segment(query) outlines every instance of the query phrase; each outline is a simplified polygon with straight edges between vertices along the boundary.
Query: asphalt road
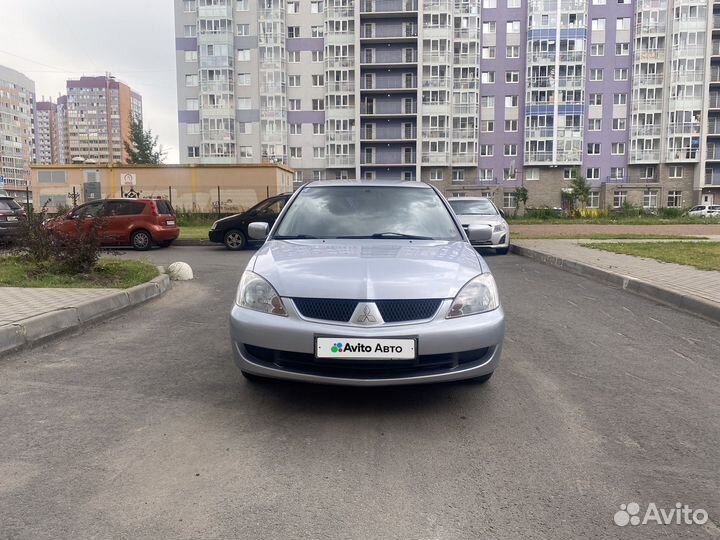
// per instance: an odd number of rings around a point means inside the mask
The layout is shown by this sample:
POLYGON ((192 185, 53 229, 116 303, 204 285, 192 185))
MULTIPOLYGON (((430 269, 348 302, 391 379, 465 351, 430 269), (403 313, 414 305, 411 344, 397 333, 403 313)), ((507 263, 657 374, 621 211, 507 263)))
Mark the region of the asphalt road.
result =
POLYGON ((193 265, 197 280, 178 284, 164 297, 76 335, 0 361, 0 538, 55 539, 118 538, 406 539, 537 538, 708 538, 720 536, 720 334, 718 326, 615 289, 513 255, 488 258, 498 280, 509 321, 503 364, 488 385, 460 383, 421 387, 352 389, 275 382, 257 385, 246 382, 232 364, 226 321, 238 278, 249 256, 213 248, 174 248, 150 253, 156 262, 183 260, 193 265), (709 512, 707 525, 614 525, 613 514, 630 501, 672 510, 677 501, 709 512))

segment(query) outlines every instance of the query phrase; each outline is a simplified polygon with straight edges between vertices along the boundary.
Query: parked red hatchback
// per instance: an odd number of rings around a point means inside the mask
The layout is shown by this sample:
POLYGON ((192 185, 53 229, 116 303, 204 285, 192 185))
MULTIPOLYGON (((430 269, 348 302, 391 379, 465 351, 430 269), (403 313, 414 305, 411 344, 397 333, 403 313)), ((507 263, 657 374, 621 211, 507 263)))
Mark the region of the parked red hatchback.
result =
POLYGON ((61 234, 73 234, 77 229, 79 220, 81 228, 89 230, 93 225, 95 219, 100 217, 103 221, 100 230, 102 246, 131 246, 137 250, 146 250, 151 248, 153 244, 167 248, 180 235, 174 210, 168 201, 159 199, 105 199, 87 203, 79 206, 67 213, 50 220, 46 223, 48 228, 61 234))

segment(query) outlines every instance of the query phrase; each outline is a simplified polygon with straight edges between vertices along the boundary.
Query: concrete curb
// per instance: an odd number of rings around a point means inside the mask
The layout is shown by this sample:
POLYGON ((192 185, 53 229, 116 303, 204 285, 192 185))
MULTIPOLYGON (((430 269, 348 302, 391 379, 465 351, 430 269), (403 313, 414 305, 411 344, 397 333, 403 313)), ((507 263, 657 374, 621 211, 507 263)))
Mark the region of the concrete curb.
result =
POLYGON ((161 296, 171 287, 170 277, 163 273, 147 283, 123 290, 109 296, 93 300, 26 319, 13 324, 0 327, 0 356, 39 344, 90 324, 95 323, 152 299, 161 296))
POLYGON ((716 323, 720 323, 720 305, 698 297, 682 294, 642 280, 609 271, 586 264, 555 257, 530 248, 513 244, 511 249, 513 253, 556 267, 565 271, 604 282, 630 292, 709 320, 716 323))
POLYGON ((222 246, 222 244, 216 244, 207 240, 183 240, 179 239, 174 241, 172 245, 180 247, 191 246, 209 246, 213 245, 222 246))

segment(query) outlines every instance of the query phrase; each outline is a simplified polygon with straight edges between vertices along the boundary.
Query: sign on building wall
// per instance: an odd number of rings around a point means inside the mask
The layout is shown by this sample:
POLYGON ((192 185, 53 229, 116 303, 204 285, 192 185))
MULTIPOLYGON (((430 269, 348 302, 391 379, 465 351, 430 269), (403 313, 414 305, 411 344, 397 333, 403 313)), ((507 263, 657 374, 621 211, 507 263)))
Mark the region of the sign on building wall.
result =
POLYGON ((123 173, 121 175, 120 182, 123 187, 131 187, 136 186, 136 180, 137 182, 136 174, 132 173, 123 173))

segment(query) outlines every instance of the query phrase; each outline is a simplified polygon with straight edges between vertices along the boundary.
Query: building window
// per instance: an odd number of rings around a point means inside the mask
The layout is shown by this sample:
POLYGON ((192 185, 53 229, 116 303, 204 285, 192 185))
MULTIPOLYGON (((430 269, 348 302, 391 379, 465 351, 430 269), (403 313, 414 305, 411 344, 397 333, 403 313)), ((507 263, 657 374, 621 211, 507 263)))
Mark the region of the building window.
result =
POLYGON ((239 49, 237 52, 237 57, 238 61, 250 61, 250 50, 248 49, 239 49))
POLYGON ((481 144, 479 147, 479 152, 480 156, 489 157, 493 156, 494 152, 494 145, 488 144, 481 144))
POLYGON ((494 84, 495 82, 495 72, 493 71, 485 71, 481 73, 481 83, 484 84, 494 84))
POLYGON ((184 12, 189 13, 191 13, 197 11, 197 7, 196 0, 184 0, 184 12))
POLYGON ((289 148, 290 152, 290 158, 302 158, 302 147, 291 147, 289 148))
POLYGON ((312 99, 312 110, 315 111, 321 111, 325 109, 324 104, 324 99, 312 99))
POLYGON ((529 168, 525 170, 525 180, 528 181, 536 181, 540 179, 540 169, 538 168, 529 168))
POLYGON ((602 105, 602 94, 601 94, 593 93, 595 94, 590 94, 590 105, 602 105))
POLYGON ((251 84, 251 74, 249 73, 239 73, 238 76, 238 83, 237 81, 238 86, 250 86, 251 84))
POLYGON ((494 180, 494 170, 491 168, 482 168, 480 169, 479 170, 479 178, 481 181, 494 180))
POLYGON ((564 180, 570 180, 575 178, 575 168, 567 167, 563 169, 563 176, 564 180))
POLYGON ((242 158, 252 158, 253 156, 253 147, 251 146, 240 146, 239 149, 239 157, 242 158))
POLYGON ((289 133, 292 135, 297 135, 302 133, 302 124, 298 123, 290 123, 289 126, 289 133))
POLYGON ((592 19, 591 24, 591 29, 594 31, 604 31, 605 29, 606 23, 606 19, 604 18, 595 18, 597 19, 592 19))
POLYGON ((628 79, 628 69, 626 68, 617 68, 614 72, 614 79, 617 81, 627 81, 628 79))
POLYGON ((198 52, 196 51, 185 51, 184 56, 185 62, 197 62, 198 60, 198 52))
POLYGON ((603 80, 603 69, 599 68, 594 68, 590 70, 590 81, 598 82, 603 80))
POLYGON ((682 206, 682 191, 668 191, 667 206, 676 208, 682 206))
POLYGON ((506 74, 506 83, 518 83, 519 81, 519 72, 517 71, 507 71, 506 74))
POLYGON ((489 21, 487 22, 483 22, 482 26, 482 30, 483 34, 495 34, 496 32, 496 22, 494 21, 489 21))
POLYGON ((511 8, 512 9, 521 7, 521 0, 507 0, 507 8, 511 8))
POLYGON ((625 205, 626 201, 627 193, 626 191, 614 191, 613 202, 613 208, 621 208, 625 205))
POLYGON ((238 125, 238 133, 241 134, 251 134, 252 132, 252 123, 248 122, 240 122, 236 125, 238 125))
POLYGON ((600 193, 596 191, 591 191, 589 195, 589 201, 588 208, 599 208, 600 206, 600 193))
POLYGON ((626 18, 617 18, 616 21, 616 30, 619 31, 626 31, 630 30, 630 18, 624 17, 626 18))
POLYGON ((198 86, 199 82, 199 76, 195 74, 190 74, 192 75, 186 75, 185 78, 185 83, 186 87, 194 87, 198 86))
POLYGON ((298 26, 289 26, 288 28, 287 26, 288 37, 289 39, 298 38, 300 37, 300 27, 298 26))
POLYGON ((624 155, 625 153, 625 143, 612 143, 611 150, 612 155, 624 155))
POLYGON ((249 36, 250 34, 250 25, 248 24, 237 24, 236 27, 236 32, 238 36, 249 36))
POLYGON ((184 25, 184 37, 195 37, 196 35, 196 25, 184 25))
POLYGON ((198 146, 191 146, 187 147, 187 154, 189 158, 199 158, 200 156, 200 147, 198 146))
POLYGON ((653 166, 647 166, 642 169, 641 175, 641 179, 648 181, 653 181, 655 178, 655 167, 653 166))
POLYGON ((627 125, 626 123, 626 119, 624 118, 614 118, 613 120, 612 129, 616 131, 623 131, 625 130, 627 125))
POLYGON ((288 51, 288 62, 291 63, 299 63, 300 61, 300 51, 288 51))
POLYGON ((630 48, 630 44, 628 43, 617 43, 616 46, 616 56, 628 56, 629 54, 630 48))
POLYGON ((287 2, 287 13, 290 14, 295 14, 299 13, 300 9, 299 8, 300 4, 299 1, 291 1, 287 2))
POLYGON ((516 208, 517 203, 516 198, 514 192, 509 192, 505 191, 503 195, 503 208, 512 209, 516 208))
POLYGON ((325 149, 324 145, 319 147, 313 147, 313 158, 318 159, 323 159, 325 156, 325 149))
POLYGON ((504 147, 504 156, 517 156, 517 144, 505 144, 504 147))
POLYGON ((322 38, 324 35, 324 31, 322 26, 312 26, 311 29, 311 37, 314 38, 322 38))
POLYGON ((186 133, 189 135, 193 135, 200 134, 200 124, 198 123, 190 123, 186 125, 186 133))
POLYGON ((658 192, 654 190, 645 190, 643 197, 643 208, 657 208, 657 196, 658 192))
POLYGON ((324 85, 324 75, 319 75, 315 74, 317 75, 312 75, 312 81, 313 87, 323 87, 324 85))
POLYGON ((507 21, 506 24, 506 33, 511 34, 516 33, 520 33, 520 21, 507 21))
POLYGON ((312 51, 312 62, 315 63, 322 63, 324 60, 324 56, 323 51, 312 51))
POLYGON ((612 167, 610 170, 610 176, 611 180, 624 180, 625 178, 625 168, 623 167, 612 167))
POLYGON ((503 171, 503 179, 506 181, 512 180, 516 180, 517 176, 517 170, 514 168, 504 168, 503 171))
POLYGON ((485 121, 481 121, 480 130, 481 132, 485 133, 489 133, 494 132, 494 121, 483 120, 485 121))
POLYGON ((187 98, 186 101, 186 110, 191 111, 195 111, 199 110, 199 100, 196 98, 187 98))
POLYGON ((588 119, 588 130, 591 131, 599 131, 601 130, 602 120, 598 118, 590 118, 592 119, 588 119))
POLYGON ((252 108, 251 99, 252 98, 246 97, 239 97, 237 101, 238 105, 237 106, 238 109, 243 110, 248 110, 252 108))
POLYGON ((313 134, 316 135, 321 135, 325 133, 325 125, 322 123, 313 123, 313 134))
POLYGON ((493 96, 481 96, 481 108, 493 108, 495 105, 495 97, 493 96))
POLYGON ((496 56, 496 48, 493 46, 490 46, 486 47, 482 47, 482 58, 485 59, 494 59, 496 56))
POLYGON ((615 94, 614 95, 614 105, 626 105, 627 103, 627 94, 621 93, 617 93, 615 94))
POLYGON ((606 0, 592 0, 592 5, 606 5, 606 0))
POLYGON ((683 167, 681 166, 670 166, 669 169, 669 178, 683 178, 684 172, 683 167))
POLYGON ((492 9, 497 7, 497 1, 495 0, 483 0, 482 5, 483 9, 492 9))
POLYGON ((291 87, 300 87, 301 85, 301 76, 299 75, 289 75, 288 78, 288 86, 291 87))
POLYGON ((599 143, 588 143, 587 148, 587 154, 590 155, 599 155, 601 152, 601 144, 599 143))
POLYGON ((518 107, 518 105, 519 99, 517 95, 512 95, 510 96, 505 96, 505 107, 508 108, 513 108, 518 107))
POLYGON ((604 44, 592 44, 591 47, 591 56, 597 56, 595 57, 604 56, 604 44))
POLYGON ((443 170, 439 168, 432 168, 430 172, 430 180, 433 181, 442 181, 443 179, 443 170))
POLYGON ((236 5, 236 11, 247 11, 249 10, 248 5, 248 0, 237 0, 236 5))
POLYGON ((518 121, 516 120, 505 120, 504 131, 507 132, 517 132, 518 130, 518 121))
POLYGON ((324 1, 311 1, 310 6, 311 4, 311 13, 323 13, 324 11, 324 1))
POLYGON ((592 168, 587 168, 586 173, 586 179, 589 180, 599 180, 600 178, 600 169, 597 167, 590 167, 592 168))
POLYGON ((301 110, 301 100, 299 99, 289 99, 288 102, 288 109, 291 111, 297 111, 301 110))
POLYGON ((452 171, 452 182, 463 182, 464 180, 464 171, 460 169, 457 169, 452 171))
POLYGON ((506 49, 506 58, 511 59, 515 59, 520 57, 520 47, 515 45, 511 45, 513 46, 507 46, 506 49))
POLYGON ((313 180, 321 180, 325 179, 325 171, 321 170, 313 170, 313 180))

